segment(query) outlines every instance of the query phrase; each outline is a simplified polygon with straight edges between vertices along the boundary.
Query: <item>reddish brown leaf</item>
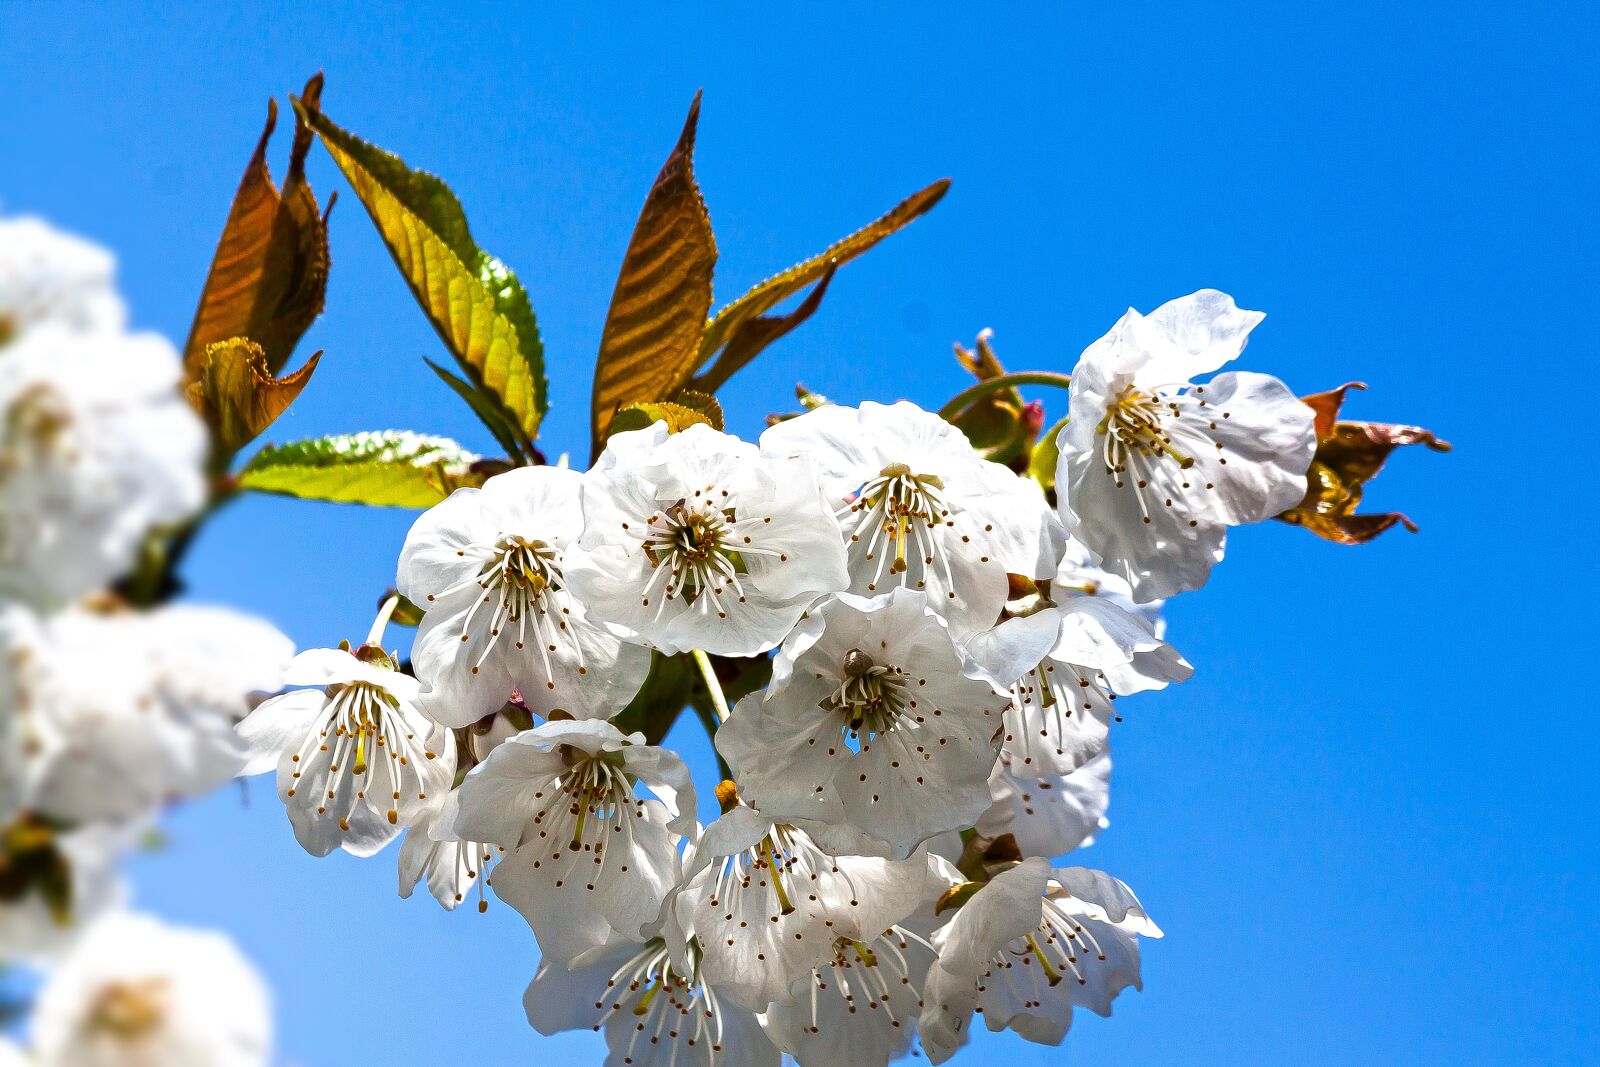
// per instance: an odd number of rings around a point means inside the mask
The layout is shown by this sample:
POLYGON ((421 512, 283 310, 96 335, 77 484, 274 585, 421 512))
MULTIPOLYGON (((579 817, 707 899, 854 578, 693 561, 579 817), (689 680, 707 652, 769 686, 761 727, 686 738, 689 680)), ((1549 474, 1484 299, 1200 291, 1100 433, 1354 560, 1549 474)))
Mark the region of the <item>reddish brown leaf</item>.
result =
POLYGON ((210 425, 217 450, 223 456, 230 456, 259 435, 283 413, 308 383, 322 353, 316 353, 297 371, 281 378, 274 377, 262 348, 249 340, 235 338, 207 346, 197 378, 187 387, 191 402, 210 425))
POLYGON ((712 299, 712 276, 717 254, 709 217, 693 174, 693 153, 700 103, 697 92, 677 144, 663 166, 644 204, 621 268, 604 329, 595 375, 592 408, 593 443, 597 453, 618 410, 631 404, 653 402, 678 393, 694 370, 712 299))
POLYGON ((1420 444, 1439 452, 1449 451, 1451 446, 1426 429, 1408 425, 1339 421, 1338 416, 1349 389, 1366 389, 1362 383, 1352 382, 1336 389, 1301 398, 1314 412, 1318 444, 1308 476, 1308 493, 1299 505, 1277 517, 1283 521, 1303 526, 1321 538, 1344 544, 1364 544, 1399 523, 1414 533, 1419 528, 1402 513, 1355 514, 1367 482, 1377 475, 1392 452, 1398 447, 1420 444))
MULTIPOLYGON (((269 372, 276 374, 287 362, 297 342, 323 308, 329 264, 326 224, 303 172, 312 133, 297 121, 289 168, 281 194, 273 182, 266 160, 266 148, 277 124, 277 102, 270 102, 267 121, 234 199, 206 281, 185 350, 186 374, 191 383, 201 374, 207 346, 236 337, 249 337, 262 347, 269 372)), ((314 101, 320 94, 323 77, 318 73, 306 84, 305 97, 314 101)))

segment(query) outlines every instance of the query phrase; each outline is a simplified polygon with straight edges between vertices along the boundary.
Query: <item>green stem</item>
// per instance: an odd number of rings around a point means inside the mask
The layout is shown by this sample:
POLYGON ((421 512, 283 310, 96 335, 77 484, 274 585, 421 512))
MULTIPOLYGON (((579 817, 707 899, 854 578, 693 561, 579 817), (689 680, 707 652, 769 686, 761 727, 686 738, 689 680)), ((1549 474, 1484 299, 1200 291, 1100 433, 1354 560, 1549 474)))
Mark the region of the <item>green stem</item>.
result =
POLYGON ((381 647, 381 642, 385 631, 399 603, 398 593, 389 595, 382 605, 373 623, 365 642, 367 646, 381 647))
POLYGON ((707 654, 703 650, 695 649, 692 654, 712 699, 719 723, 725 723, 731 715, 719 680, 707 654))
POLYGON ((1057 372, 1031 371, 1005 374, 976 383, 956 395, 940 409, 939 415, 946 420, 951 419, 974 401, 994 392, 1026 385, 1048 386, 1065 389, 1070 386, 1071 376, 1057 372))

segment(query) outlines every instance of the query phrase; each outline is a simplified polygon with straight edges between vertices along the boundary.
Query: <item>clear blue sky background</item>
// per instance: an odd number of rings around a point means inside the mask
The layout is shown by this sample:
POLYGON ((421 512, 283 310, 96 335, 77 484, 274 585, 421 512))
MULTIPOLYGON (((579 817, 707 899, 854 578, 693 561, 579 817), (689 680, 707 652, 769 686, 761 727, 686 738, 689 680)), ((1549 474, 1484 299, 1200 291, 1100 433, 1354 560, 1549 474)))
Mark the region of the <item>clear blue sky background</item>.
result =
MULTIPOLYGON (((949 347, 990 325, 1010 365, 1063 369, 1124 310, 1213 285, 1270 314, 1243 361, 1307 391, 1364 378, 1350 415, 1428 424, 1457 444, 1454 455, 1400 454, 1371 491, 1371 507, 1406 509, 1424 529, 1348 550, 1278 525, 1240 531, 1209 587, 1171 607, 1172 636, 1199 668, 1192 684, 1126 704, 1110 830, 1085 858, 1133 884, 1170 935, 1147 950, 1146 992, 1123 997, 1111 1022, 1083 1015, 1064 1052, 985 1038, 979 1052, 1031 1063, 1593 1063, 1600 1060, 1594 655, 1587 628, 1596 587, 1592 372, 1600 263, 1594 235, 1600 11, 1593 3, 1316 3, 1184 4, 918 5, 891 16, 810 4, 805 15, 708 6, 697 16, 508 5, 312 6, 6 4, 0 11, 0 197, 115 247, 137 321, 180 339, 266 103, 324 67, 330 116, 453 182, 483 243, 516 267, 535 301, 551 366, 550 449, 580 448, 590 368, 619 259, 640 203, 697 87, 706 89, 698 169, 721 243, 720 298, 823 246, 937 176, 956 183, 934 214, 841 273, 819 315, 726 391, 733 428, 753 434, 798 378, 833 397, 942 401, 963 383, 949 347)), ((511 911, 446 916, 429 901, 394 898, 393 851, 365 864, 302 855, 265 781, 177 814, 171 850, 137 865, 141 903, 177 919, 232 928, 278 989, 284 1057, 304 1065, 589 1062, 598 1046, 588 1035, 544 1043, 524 1025, 518 998, 536 963, 531 935, 511 911)), ((420 362, 439 350, 353 197, 336 209, 330 310, 306 341, 329 355, 275 438, 401 426, 489 442, 420 362)), ((195 595, 249 605, 310 646, 362 635, 410 516, 261 499, 240 504, 209 530, 188 571, 195 595)), ((311 168, 319 195, 342 186, 324 156, 311 168)))

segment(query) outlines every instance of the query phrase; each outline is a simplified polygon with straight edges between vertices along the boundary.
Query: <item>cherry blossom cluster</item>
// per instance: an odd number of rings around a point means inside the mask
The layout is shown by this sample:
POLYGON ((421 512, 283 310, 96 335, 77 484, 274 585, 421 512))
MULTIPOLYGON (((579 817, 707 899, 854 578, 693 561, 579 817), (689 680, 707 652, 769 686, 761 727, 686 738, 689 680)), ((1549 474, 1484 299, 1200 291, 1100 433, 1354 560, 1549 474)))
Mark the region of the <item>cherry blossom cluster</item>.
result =
POLYGON ((146 1063, 266 1067, 272 1042, 266 991, 250 966, 221 936, 177 929, 127 911, 120 862, 166 805, 226 785, 244 767, 248 752, 234 727, 254 707, 251 694, 279 691, 294 647, 275 627, 231 610, 183 602, 135 608, 123 588, 155 530, 193 522, 206 503, 206 428, 180 393, 181 359, 164 337, 128 331, 109 253, 33 218, 0 219, 0 968, 37 972, 43 985, 29 1023, 29 1056, 0 1039, 0 1064, 76 1067, 146 1063))
POLYGON ((1274 377, 1217 369, 1237 358, 1261 315, 1205 290, 1143 315, 1131 310, 1076 363, 1052 487, 982 456, 956 426, 908 402, 820 407, 775 423, 753 443, 700 423, 615 432, 590 470, 520 467, 454 493, 415 522, 398 561, 397 592, 423 613, 408 663, 383 647, 387 611, 361 646, 302 652, 284 675, 291 690, 262 704, 239 728, 253 755, 245 773, 273 771, 296 836, 308 852, 372 855, 398 837, 401 895, 420 883, 447 909, 489 889, 531 925, 542 959, 524 999, 529 1022, 543 1034, 586 1027, 602 1032, 614 1065, 886 1063, 917 1045, 938 1064, 968 1041, 974 1017, 1038 1043, 1059 1044, 1079 1007, 1106 1016, 1121 990, 1140 986, 1139 940, 1162 935, 1132 890, 1106 872, 1053 861, 1089 843, 1106 824, 1115 699, 1186 680, 1192 668, 1163 637, 1162 599, 1203 585, 1231 527, 1274 517, 1302 500, 1315 444, 1312 411, 1274 377), (720 812, 705 819, 685 760, 645 733, 620 727, 673 663, 693 662, 726 778, 714 790, 720 812), (757 677, 729 708, 724 686, 757 677))

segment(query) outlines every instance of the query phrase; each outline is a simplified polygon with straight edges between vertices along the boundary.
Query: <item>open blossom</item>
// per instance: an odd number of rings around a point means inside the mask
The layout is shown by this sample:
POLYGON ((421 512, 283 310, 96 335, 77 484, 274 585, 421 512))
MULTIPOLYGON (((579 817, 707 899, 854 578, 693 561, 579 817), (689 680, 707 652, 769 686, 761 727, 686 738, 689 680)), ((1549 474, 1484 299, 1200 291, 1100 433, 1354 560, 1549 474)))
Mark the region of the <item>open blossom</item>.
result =
POLYGON ((834 958, 839 939, 855 942, 873 939, 917 908, 926 887, 927 857, 915 856, 902 861, 826 854, 803 828, 779 823, 740 803, 707 828, 692 848, 681 888, 672 900, 673 920, 699 940, 702 977, 754 1011, 761 1011, 770 1004, 787 1000, 796 981, 834 958))
POLYGON ((518 469, 490 478, 481 489, 463 488, 419 517, 407 538, 399 563, 398 590, 426 612, 414 645, 413 663, 423 684, 422 705, 432 718, 448 726, 465 726, 501 709, 516 691, 530 710, 546 718, 557 709, 577 718, 607 718, 627 704, 648 674, 649 651, 621 640, 589 621, 585 608, 567 587, 564 555, 582 527, 578 472, 549 466, 518 469))
POLYGON ((109 251, 81 238, 59 231, 36 217, 0 218, 0 344, 40 323, 53 323, 84 331, 121 331, 125 320, 125 308, 114 287, 115 262, 109 251))
POLYGON ((263 702, 238 728, 252 755, 242 774, 253 775, 276 769, 278 789, 299 842, 310 853, 321 857, 339 848, 358 856, 373 855, 399 835, 401 827, 426 810, 430 799, 448 792, 455 769, 454 739, 417 709, 418 681, 393 669, 391 658, 371 645, 354 652, 331 649, 308 650, 295 657, 284 676, 287 685, 302 687, 263 702))
POLYGON ((990 677, 956 645, 942 619, 928 611, 924 593, 900 589, 872 600, 844 593, 816 608, 778 652, 767 692, 743 698, 714 739, 750 804, 772 819, 804 820, 854 831, 902 859, 935 834, 969 826, 989 804, 987 780, 994 762, 1005 699, 990 677))
POLYGON ((1138 936, 1162 937, 1128 887, 1105 873, 1084 868, 1051 869, 1045 859, 1031 858, 995 876, 964 903, 952 921, 933 936, 938 956, 928 975, 920 1024, 921 1042, 932 1063, 943 1063, 967 1040, 972 1013, 979 1008, 990 1031, 1011 1029, 1030 1042, 1056 1046, 1066 1037, 1075 1005, 1109 1016, 1113 999, 1126 987, 1140 988, 1138 936))
POLYGON ((1057 485, 1061 516, 1069 532, 1088 546, 1106 569, 1127 579, 1141 603, 1203 586, 1212 565, 1222 558, 1227 526, 1262 521, 1294 506, 1305 494, 1305 477, 1315 446, 1312 411, 1275 377, 1245 372, 1223 372, 1200 387, 1190 381, 1238 357, 1262 313, 1238 309, 1231 297, 1210 289, 1163 304, 1147 317, 1130 309, 1110 332, 1086 349, 1072 375, 1068 424, 1061 433, 1057 485))
POLYGON ((409 899, 418 883, 424 884, 437 902, 448 911, 454 910, 477 885, 480 912, 488 909, 483 889, 492 866, 503 851, 496 846, 473 841, 459 841, 446 832, 441 824, 446 798, 440 798, 438 803, 414 819, 407 831, 399 856, 399 894, 402 899, 409 899))
POLYGON ((974 826, 978 833, 987 839, 1011 834, 1021 855, 1055 857, 1092 843, 1096 835, 1108 825, 1105 814, 1109 805, 1110 752, 1103 752, 1067 775, 1039 775, 1017 772, 1014 759, 1003 750, 989 783, 994 802, 974 826))
POLYGON ((587 1028, 603 1033, 608 1051, 604 1067, 779 1067, 781 1055, 765 1035, 756 1014, 704 978, 695 964, 683 968, 676 960, 695 956, 696 947, 655 937, 614 943, 593 949, 567 964, 545 957, 525 994, 524 1005, 531 1026, 544 1035, 587 1028))
POLYGON ((15 719, 22 733, 26 803, 34 809, 65 821, 136 820, 151 814, 169 800, 200 795, 233 778, 247 754, 232 728, 248 709, 247 695, 257 688, 276 688, 292 646, 267 624, 216 609, 175 606, 144 614, 72 608, 41 620, 17 605, 0 610, 0 660, 9 676, 0 686, 0 713, 15 719))
POLYGON ((958 634, 994 625, 1007 597, 1007 572, 1031 578, 1052 577, 1064 537, 1037 484, 981 457, 958 428, 904 400, 889 406, 866 401, 857 409, 828 405, 773 426, 762 435, 761 448, 768 455, 809 457, 817 466, 830 504, 835 508, 849 545, 850 592, 871 596, 899 587, 927 592, 930 607, 948 619, 958 634))
POLYGON ((47 322, 7 343, 0 354, 0 598, 20 599, 48 609, 100 589, 126 572, 150 528, 188 518, 203 502, 202 464, 206 448, 205 427, 178 392, 181 363, 172 345, 154 334, 79 333, 47 322))
POLYGON ((695 805, 688 769, 674 753, 644 743, 641 734, 624 735, 610 722, 562 720, 544 724, 506 740, 470 771, 452 795, 443 832, 462 840, 492 844, 508 850, 495 867, 490 882, 494 892, 528 920, 547 959, 564 961, 617 936, 634 937, 660 914, 662 902, 679 877, 678 843, 694 828, 695 805), (636 794, 635 781, 654 792, 654 799, 636 794))
POLYGON ((883 1067, 908 1052, 915 1036, 926 975, 935 955, 929 938, 942 920, 934 906, 944 891, 964 880, 952 865, 932 855, 918 877, 911 879, 922 896, 915 912, 870 937, 835 939, 833 956, 796 982, 789 999, 771 1005, 762 1017, 768 1038, 802 1067, 831 1067, 842 1062, 868 1067, 883 1067))
POLYGON ((49 977, 39 995, 33 1019, 33 1039, 38 1067, 267 1067, 271 1057, 272 1029, 270 997, 258 973, 227 938, 219 934, 168 926, 148 917, 119 912, 97 922, 49 977))
POLYGON ((1002 682, 1011 682, 1011 701, 1006 711, 1002 750, 1018 775, 1066 775, 1105 750, 1114 717, 1113 698, 1186 680, 1194 671, 1176 650, 1153 634, 1149 623, 1104 596, 1062 595, 1058 603, 1036 608, 1030 615, 1009 619, 993 629, 968 639, 967 650, 1002 682), (1031 664, 1016 672, 1018 662, 1031 664))
POLYGON ((567 554, 567 578, 576 595, 616 633, 672 654, 696 649, 729 656, 751 656, 776 646, 817 598, 847 586, 843 544, 808 459, 764 457, 755 446, 699 423, 672 435, 660 421, 648 429, 615 434, 582 485, 583 533, 567 554))

